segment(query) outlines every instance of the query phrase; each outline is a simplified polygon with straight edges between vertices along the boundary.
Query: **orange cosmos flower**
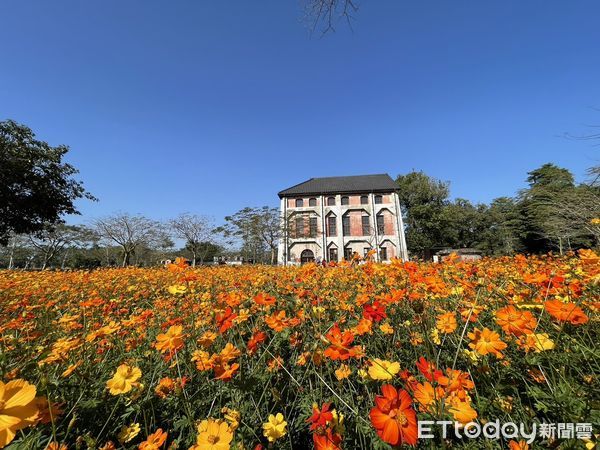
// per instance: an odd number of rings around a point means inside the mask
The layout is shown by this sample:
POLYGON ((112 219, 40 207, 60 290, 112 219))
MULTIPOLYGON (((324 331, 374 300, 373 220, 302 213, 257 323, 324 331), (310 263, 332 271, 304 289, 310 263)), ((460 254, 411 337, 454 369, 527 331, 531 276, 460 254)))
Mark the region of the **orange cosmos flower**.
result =
POLYGON ((267 336, 267 334, 261 331, 256 331, 253 335, 249 340, 247 344, 248 353, 251 355, 255 353, 257 351, 259 344, 260 344, 266 340, 267 336))
POLYGON ((468 336, 471 340, 469 347, 482 355, 492 354, 496 357, 500 359, 505 356, 500 352, 508 346, 500 338, 499 334, 487 328, 482 329, 476 328, 473 332, 469 332, 468 336))
POLYGON ((333 360, 345 360, 362 354, 360 346, 350 347, 354 339, 354 335, 349 331, 341 332, 341 331, 336 323, 326 335, 325 337, 331 345, 324 352, 324 356, 325 356, 333 360))
POLYGON ((477 413, 471 406, 469 402, 457 401, 452 404, 452 407, 448 410, 453 416, 455 420, 463 424, 466 424, 473 421, 477 417, 477 413))
POLYGON ((519 336, 530 333, 537 326, 537 321, 531 312, 519 310, 512 305, 506 307, 501 309, 496 312, 496 323, 502 328, 505 333, 519 336))
POLYGON ((318 429, 324 429, 327 425, 333 418, 330 408, 331 404, 329 403, 324 403, 320 409, 316 403, 313 406, 313 414, 306 421, 311 424, 309 430, 314 431, 318 429))
POLYGON ((277 332, 280 332, 288 326, 288 322, 286 318, 286 313, 284 310, 277 312, 272 315, 265 318, 265 323, 272 329, 277 332))
POLYGON ((470 390, 474 388, 474 384, 470 377, 469 373, 458 370, 447 368, 446 371, 446 375, 440 375, 437 379, 438 383, 445 388, 447 392, 452 392, 460 390, 470 390))
POLYGON ((331 431, 331 429, 327 429, 324 434, 320 434, 316 433, 313 434, 313 441, 315 450, 341 450, 341 446, 340 446, 342 439, 340 435, 331 431))
POLYGON ((376 406, 370 410, 370 419, 379 437, 385 442, 393 446, 398 446, 404 444, 415 445, 417 441, 417 421, 416 414, 412 406, 412 400, 409 394, 404 390, 396 390, 392 385, 384 385, 381 389, 383 395, 376 395, 375 400, 376 406))
POLYGON ((230 381, 240 366, 236 363, 230 365, 226 363, 222 363, 214 367, 215 378, 224 381, 230 381))
POLYGON ((184 343, 183 338, 183 327, 180 325, 170 326, 166 333, 158 334, 156 339, 155 348, 162 353, 167 353, 171 354, 183 348, 184 343))
POLYGON ((436 328, 441 332, 448 334, 453 333, 457 327, 457 323, 456 319, 455 314, 451 312, 446 313, 442 314, 437 317, 436 328))
POLYGON ((434 363, 428 362, 425 358, 421 356, 416 364, 417 368, 423 375, 426 379, 430 381, 437 380, 439 376, 443 373, 439 370, 438 370, 434 363))
POLYGON ((421 407, 421 411, 431 411, 433 406, 443 397, 443 389, 438 387, 439 388, 435 388, 428 382, 423 383, 416 383, 414 386, 414 391, 413 395, 415 400, 418 402, 421 407))
POLYGON ((167 433, 163 431, 160 427, 156 432, 152 434, 143 442, 139 445, 138 450, 159 450, 162 445, 163 445, 167 438, 167 433))
POLYGON ((526 443, 528 442, 522 440, 517 442, 517 441, 512 440, 508 442, 509 448, 509 450, 529 450, 530 446, 526 443))
POLYGON ((276 298, 270 295, 261 292, 257 295, 254 298, 255 303, 260 304, 258 305, 270 306, 275 304, 276 302, 276 298))
POLYGON ((220 312, 215 315, 215 321, 220 333, 223 334, 232 327, 234 323, 233 320, 238 316, 233 311, 231 307, 228 307, 224 312, 220 312))
POLYGON ((553 317, 559 321, 566 322, 576 325, 584 324, 588 322, 589 318, 580 307, 573 303, 565 303, 559 300, 549 300, 545 302, 544 306, 547 312, 553 317))

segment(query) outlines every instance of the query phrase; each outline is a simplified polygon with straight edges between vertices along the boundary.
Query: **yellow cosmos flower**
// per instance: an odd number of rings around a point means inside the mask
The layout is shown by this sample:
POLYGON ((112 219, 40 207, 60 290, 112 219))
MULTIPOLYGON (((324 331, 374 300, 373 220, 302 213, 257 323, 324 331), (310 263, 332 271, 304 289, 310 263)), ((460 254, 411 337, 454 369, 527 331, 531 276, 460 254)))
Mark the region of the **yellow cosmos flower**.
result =
POLYGON ((129 392, 135 387, 139 386, 138 380, 141 378, 141 370, 137 367, 132 367, 126 364, 122 364, 117 369, 112 379, 106 382, 107 387, 112 395, 117 395, 129 392))
POLYGON ((135 438, 139 434, 140 430, 140 425, 137 423, 133 423, 127 426, 123 426, 117 436, 118 441, 122 444, 129 442, 135 438))
POLYGON ((286 429, 287 423, 281 413, 277 413, 276 415, 269 415, 267 422, 263 424, 263 435, 267 438, 269 442, 274 442, 282 437, 287 433, 286 429))
POLYGON ((394 329, 388 322, 384 323, 379 326, 380 330, 381 331, 385 334, 392 334, 394 333, 394 329))
POLYGON ((206 419, 201 422, 198 427, 198 431, 197 444, 189 450, 229 450, 231 442, 233 438, 233 432, 228 423, 220 420, 206 419))
POLYGON ((375 358, 371 362, 368 372, 369 377, 374 380, 391 380, 400 370, 400 364, 397 362, 392 362, 375 358))
POLYGON ((168 287, 168 292, 173 295, 182 294, 186 292, 187 291, 187 287, 183 285, 173 285, 168 287))
POLYGON ((5 383, 0 380, 0 449, 9 444, 14 438, 17 431, 33 424, 37 417, 38 411, 36 404, 36 387, 21 379, 17 379, 5 383))
POLYGON ((228 422, 233 432, 234 431, 238 428, 241 416, 239 411, 225 407, 220 411, 224 414, 224 419, 228 422))

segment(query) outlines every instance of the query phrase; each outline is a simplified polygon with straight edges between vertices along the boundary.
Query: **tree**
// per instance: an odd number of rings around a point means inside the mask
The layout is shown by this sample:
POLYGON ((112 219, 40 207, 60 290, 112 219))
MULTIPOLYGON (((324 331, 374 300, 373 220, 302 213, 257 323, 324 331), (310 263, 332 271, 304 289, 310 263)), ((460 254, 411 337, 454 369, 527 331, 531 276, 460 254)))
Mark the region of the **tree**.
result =
POLYGON ((186 249, 189 250, 192 256, 192 266, 196 266, 196 261, 199 257, 202 264, 207 255, 209 248, 206 244, 211 241, 215 233, 215 228, 213 222, 208 217, 184 213, 169 222, 172 229, 176 237, 184 240, 186 249))
POLYGON ((255 261, 259 260, 265 263, 265 253, 269 253, 270 264, 274 264, 276 260, 278 242, 282 232, 282 226, 278 209, 266 206, 259 208, 253 208, 247 207, 235 213, 234 215, 225 217, 226 225, 217 229, 227 237, 234 237, 242 240, 242 254, 255 261))
POLYGON ((53 147, 45 142, 37 140, 32 130, 11 120, 0 122, 0 245, 6 245, 11 234, 23 234, 40 233, 50 225, 61 223, 61 216, 65 214, 79 214, 73 202, 80 198, 95 199, 84 188, 82 183, 72 177, 79 172, 71 165, 62 161, 69 148, 63 145, 53 147))
POLYGON ((145 247, 150 247, 154 246, 163 247, 168 247, 170 244, 169 236, 162 230, 160 223, 140 215, 134 216, 123 213, 96 220, 94 226, 97 232, 107 245, 113 243, 120 247, 122 255, 122 266, 124 267, 130 264, 131 257, 139 250, 145 247))
POLYGON ((487 208, 483 217, 484 225, 478 248, 490 255, 512 255, 522 249, 519 238, 521 223, 518 207, 514 199, 509 197, 501 197, 493 200, 487 208))
POLYGON ((530 186, 519 193, 519 207, 522 220, 521 237, 525 247, 529 251, 537 253, 547 252, 556 247, 561 247, 564 236, 565 226, 556 222, 556 211, 553 205, 559 197, 569 195, 575 188, 573 175, 568 170, 547 162, 540 167, 528 173, 527 181, 530 186))
POLYGON ((341 18, 350 23, 352 16, 358 9, 357 0, 306 0, 306 9, 308 17, 313 21, 313 30, 317 28, 319 25, 323 25, 323 34, 334 30, 334 25, 337 20, 341 18))
POLYGON ((81 230, 78 226, 60 224, 42 232, 37 235, 30 235, 29 238, 30 243, 38 252, 41 257, 41 270, 46 269, 49 263, 69 244, 75 245, 79 239, 81 230))
POLYGON ((443 245, 445 240, 445 234, 448 227, 449 214, 444 214, 444 207, 448 204, 449 190, 449 184, 435 179, 422 172, 413 171, 405 175, 399 175, 397 179, 399 200, 406 228, 406 237, 408 249, 411 253, 423 256, 434 247, 443 245))

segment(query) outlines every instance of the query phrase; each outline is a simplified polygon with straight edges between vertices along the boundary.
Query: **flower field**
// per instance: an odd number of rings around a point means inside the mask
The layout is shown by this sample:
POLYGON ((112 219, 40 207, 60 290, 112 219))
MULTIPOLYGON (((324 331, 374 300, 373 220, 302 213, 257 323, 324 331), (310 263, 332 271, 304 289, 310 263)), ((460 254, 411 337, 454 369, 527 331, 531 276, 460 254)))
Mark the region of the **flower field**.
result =
POLYGON ((176 449, 212 450, 268 448, 321 449, 382 449, 405 445, 426 448, 593 448, 600 421, 600 360, 598 311, 600 307, 600 258, 590 250, 574 255, 485 259, 474 263, 450 261, 439 264, 404 263, 321 266, 283 267, 251 266, 190 268, 180 261, 165 268, 56 272, 0 271, 0 447, 24 449, 176 449), (417 420, 447 420, 459 422, 592 423, 595 430, 586 439, 547 437, 528 445, 522 439, 468 440, 453 436, 418 439, 417 420))

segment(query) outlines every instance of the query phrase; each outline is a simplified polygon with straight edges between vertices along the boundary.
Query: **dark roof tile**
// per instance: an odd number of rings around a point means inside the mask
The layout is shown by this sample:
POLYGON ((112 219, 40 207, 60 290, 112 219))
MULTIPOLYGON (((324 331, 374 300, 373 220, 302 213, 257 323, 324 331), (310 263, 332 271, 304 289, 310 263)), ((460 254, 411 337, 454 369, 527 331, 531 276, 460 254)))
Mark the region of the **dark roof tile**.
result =
POLYGON ((397 185, 391 177, 387 174, 375 174, 373 175, 331 177, 312 178, 304 182, 281 191, 278 194, 280 198, 289 196, 331 194, 354 193, 387 192, 393 191, 397 189, 397 185))

